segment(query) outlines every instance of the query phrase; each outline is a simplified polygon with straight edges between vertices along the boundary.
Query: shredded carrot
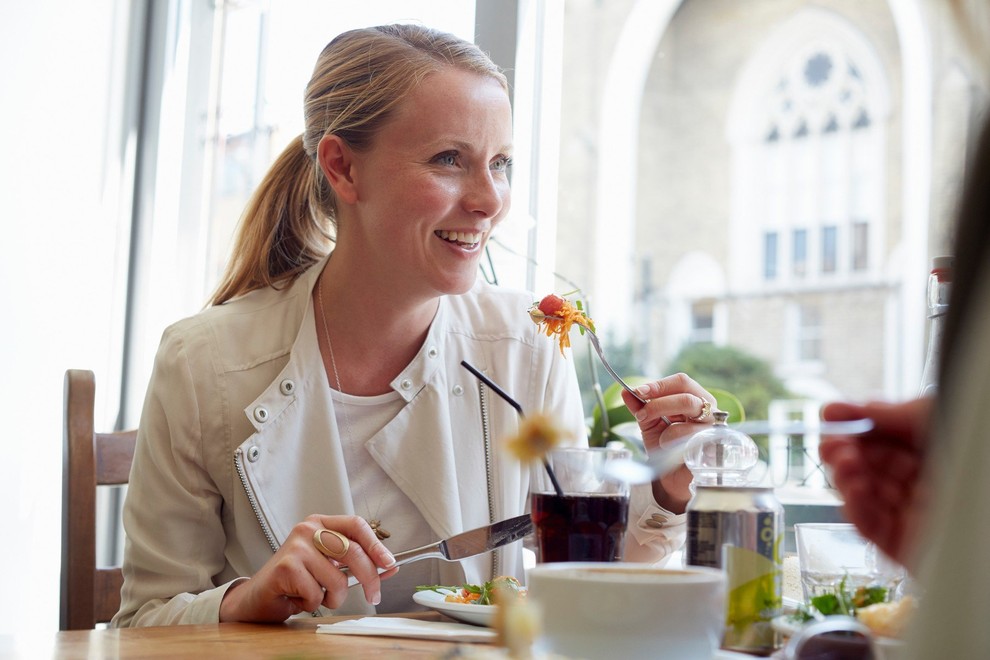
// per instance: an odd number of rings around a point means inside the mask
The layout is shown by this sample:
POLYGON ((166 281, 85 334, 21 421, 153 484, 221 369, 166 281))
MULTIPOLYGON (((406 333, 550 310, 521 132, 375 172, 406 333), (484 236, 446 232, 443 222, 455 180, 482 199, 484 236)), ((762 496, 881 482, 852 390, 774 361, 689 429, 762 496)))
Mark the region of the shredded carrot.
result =
POLYGON ((457 594, 449 594, 444 598, 445 602, 449 602, 465 604, 471 604, 481 599, 481 593, 473 593, 461 588, 457 594))
POLYGON ((582 311, 578 309, 571 303, 565 300, 560 308, 554 315, 561 318, 550 318, 545 315, 535 306, 530 309, 531 318, 542 328, 548 337, 557 336, 559 349, 563 356, 564 349, 571 346, 569 335, 573 325, 577 324, 593 331, 594 327, 593 321, 582 311))

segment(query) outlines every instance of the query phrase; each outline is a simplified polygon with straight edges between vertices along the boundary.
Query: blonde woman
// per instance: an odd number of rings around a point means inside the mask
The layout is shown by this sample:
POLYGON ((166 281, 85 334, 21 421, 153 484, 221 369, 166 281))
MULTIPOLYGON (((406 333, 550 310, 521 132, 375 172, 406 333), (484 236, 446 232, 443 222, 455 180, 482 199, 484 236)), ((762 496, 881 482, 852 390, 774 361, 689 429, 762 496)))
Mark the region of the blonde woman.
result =
MULTIPOLYGON (((475 282, 480 256, 488 238, 510 208, 511 113, 505 77, 477 47, 450 35, 407 24, 348 31, 333 40, 320 55, 305 95, 305 132, 280 155, 247 208, 227 272, 208 309, 165 330, 146 399, 124 515, 127 536, 121 609, 113 623, 118 626, 227 621, 280 621, 302 612, 366 613, 410 610, 416 584, 483 582, 498 573, 522 577, 520 544, 458 563, 423 561, 390 570, 392 553, 525 512, 529 478, 526 466, 501 454, 496 442, 518 429, 518 416, 459 365, 466 359, 516 397, 525 410, 549 412, 568 426, 575 442, 584 442, 583 412, 573 367, 525 314, 533 296, 475 282), (342 564, 362 583, 348 590, 342 564)), ((658 560, 681 544, 685 484, 676 479, 634 495, 626 557, 658 560), (657 512, 672 520, 664 530, 640 524, 657 512)), ((692 380, 680 374, 651 384, 652 401, 639 412, 649 447, 660 443, 662 415, 675 422, 669 436, 688 433, 696 424, 684 423, 714 400, 692 380)))

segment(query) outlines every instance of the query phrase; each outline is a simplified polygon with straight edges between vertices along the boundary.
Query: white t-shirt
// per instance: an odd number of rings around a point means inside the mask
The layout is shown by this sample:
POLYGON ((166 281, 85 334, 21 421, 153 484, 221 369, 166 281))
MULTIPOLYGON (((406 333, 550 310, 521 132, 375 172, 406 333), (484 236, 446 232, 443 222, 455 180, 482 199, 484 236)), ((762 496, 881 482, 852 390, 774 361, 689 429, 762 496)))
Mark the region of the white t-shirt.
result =
MULTIPOLYGON (((375 396, 353 396, 331 389, 337 422, 341 435, 346 467, 355 513, 369 521, 377 519, 390 536, 382 542, 393 553, 423 546, 438 540, 427 522, 412 502, 378 465, 364 445, 397 415, 406 403, 397 391, 375 396)), ((438 560, 426 560, 411 563, 401 567, 397 574, 382 583, 382 600, 379 606, 383 611, 408 611, 420 608, 411 599, 417 585, 435 584, 439 576, 436 564, 438 560)), ((397 438, 396 442, 415 442, 416 438, 397 438)))

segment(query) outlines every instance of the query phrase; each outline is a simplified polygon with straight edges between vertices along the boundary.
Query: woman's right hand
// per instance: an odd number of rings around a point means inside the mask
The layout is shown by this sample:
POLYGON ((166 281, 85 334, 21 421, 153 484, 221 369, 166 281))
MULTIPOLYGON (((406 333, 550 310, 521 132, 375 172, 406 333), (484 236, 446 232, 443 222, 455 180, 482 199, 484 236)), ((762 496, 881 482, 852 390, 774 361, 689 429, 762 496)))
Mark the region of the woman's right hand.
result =
POLYGON ((840 421, 869 418, 875 423, 872 431, 860 436, 824 436, 819 448, 820 457, 832 468, 832 482, 844 498, 844 514, 849 521, 855 524, 863 536, 871 540, 890 557, 903 564, 908 562, 920 519, 927 502, 922 477, 932 403, 927 397, 902 403, 869 403, 864 405, 848 403, 833 403, 824 407, 822 415, 825 420, 840 421))
MULTIPOLYGON (((317 515, 310 516, 295 526, 281 547, 252 578, 234 583, 226 592, 220 605, 220 622, 280 622, 300 612, 316 610, 321 604, 332 610, 340 607, 348 593, 347 576, 338 567, 346 565, 351 573, 362 585, 366 600, 376 606, 381 600, 381 579, 389 577, 399 569, 395 567, 379 575, 378 568, 387 569, 395 564, 394 557, 375 535, 366 521, 357 516, 317 515), (314 536, 319 529, 332 530, 342 534, 350 540, 346 554, 339 560, 331 559, 320 552, 314 544, 314 536)), ((330 544, 338 542, 324 533, 325 543, 330 544)))

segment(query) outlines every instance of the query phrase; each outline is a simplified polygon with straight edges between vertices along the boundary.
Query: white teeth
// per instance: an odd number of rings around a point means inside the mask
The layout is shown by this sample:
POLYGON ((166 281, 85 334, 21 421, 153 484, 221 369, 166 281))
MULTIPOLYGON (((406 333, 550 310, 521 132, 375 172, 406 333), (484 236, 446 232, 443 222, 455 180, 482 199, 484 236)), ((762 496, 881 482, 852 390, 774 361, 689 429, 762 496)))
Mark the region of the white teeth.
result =
POLYGON ((469 244, 474 244, 479 243, 483 235, 481 232, 453 232, 446 230, 440 230, 436 232, 439 237, 447 241, 469 244))

